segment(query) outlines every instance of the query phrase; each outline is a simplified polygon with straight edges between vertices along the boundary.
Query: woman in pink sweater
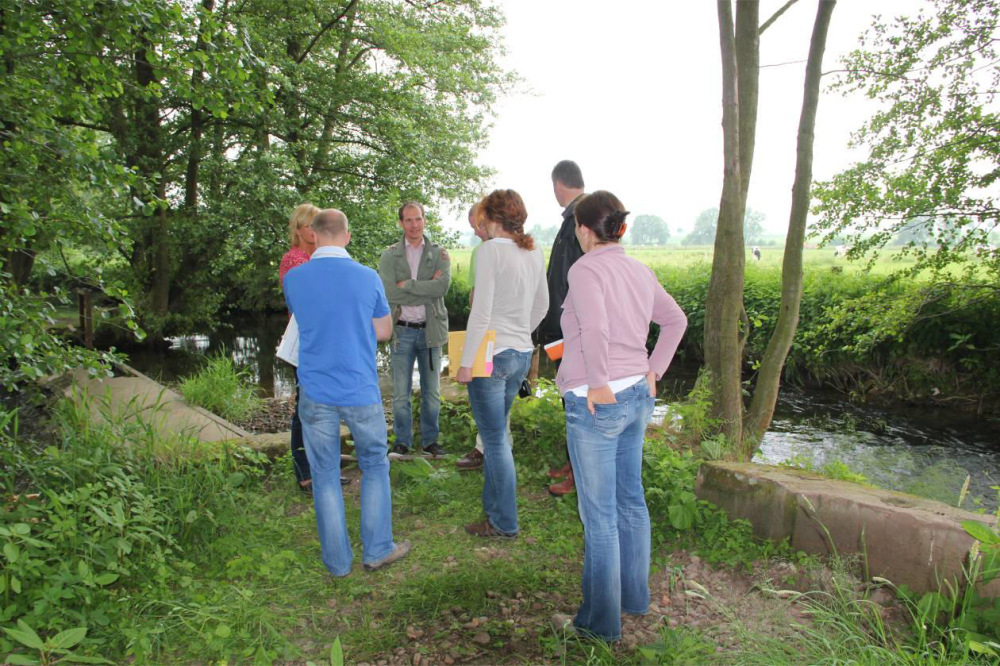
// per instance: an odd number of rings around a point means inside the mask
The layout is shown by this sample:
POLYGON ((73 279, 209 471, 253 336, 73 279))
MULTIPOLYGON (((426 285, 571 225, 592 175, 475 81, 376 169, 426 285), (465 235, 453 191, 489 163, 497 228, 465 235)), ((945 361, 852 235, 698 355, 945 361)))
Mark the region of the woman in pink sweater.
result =
POLYGON ((565 401, 568 447, 576 479, 579 510, 585 531, 585 553, 582 585, 583 603, 574 618, 558 614, 552 619, 559 628, 571 626, 581 632, 610 641, 621 639, 621 613, 646 614, 649 605, 650 525, 641 476, 643 439, 653 408, 657 381, 666 372, 688 323, 683 312, 647 266, 626 255, 619 241, 625 230, 627 211, 615 195, 599 190, 583 198, 575 208, 576 234, 585 255, 568 271, 569 291, 564 303, 561 325, 564 336, 564 356, 555 381, 565 401), (661 326, 653 354, 647 355, 646 344, 650 321, 661 326))

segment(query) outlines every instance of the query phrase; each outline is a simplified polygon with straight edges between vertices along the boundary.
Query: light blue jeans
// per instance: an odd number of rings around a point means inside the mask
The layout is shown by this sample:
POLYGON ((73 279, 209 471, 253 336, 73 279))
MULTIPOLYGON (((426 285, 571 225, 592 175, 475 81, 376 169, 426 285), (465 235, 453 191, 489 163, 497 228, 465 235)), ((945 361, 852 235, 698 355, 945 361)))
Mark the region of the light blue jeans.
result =
POLYGON ((361 485, 361 525, 362 559, 364 563, 376 562, 395 550, 392 532, 392 509, 387 450, 387 431, 384 411, 381 403, 362 406, 333 406, 314 402, 302 391, 299 412, 302 423, 305 449, 313 476, 313 497, 323 561, 330 574, 340 577, 350 574, 353 556, 348 534, 340 477, 340 423, 343 418, 354 439, 359 468, 362 472, 361 485))
POLYGON ((490 524, 498 531, 507 535, 517 534, 518 530, 516 487, 517 483, 510 439, 507 428, 507 418, 522 382, 527 375, 530 366, 532 353, 509 349, 493 356, 493 370, 491 376, 475 378, 468 385, 470 405, 484 448, 484 484, 482 494, 483 507, 490 524))
POLYGON ((421 395, 420 423, 422 448, 436 443, 439 433, 441 347, 428 347, 426 343, 426 329, 417 329, 395 325, 394 338, 391 346, 391 361, 393 392, 392 406, 394 431, 397 443, 409 449, 413 446, 411 397, 413 366, 416 360, 419 374, 421 395))
POLYGON ((643 443, 646 427, 653 410, 654 399, 650 397, 647 381, 643 380, 615 394, 617 404, 596 405, 594 416, 588 411, 586 399, 567 392, 565 398, 568 447, 577 489, 579 512, 585 531, 585 552, 582 585, 583 601, 573 621, 577 628, 609 641, 621 639, 621 613, 645 614, 649 607, 650 523, 641 476, 643 443))

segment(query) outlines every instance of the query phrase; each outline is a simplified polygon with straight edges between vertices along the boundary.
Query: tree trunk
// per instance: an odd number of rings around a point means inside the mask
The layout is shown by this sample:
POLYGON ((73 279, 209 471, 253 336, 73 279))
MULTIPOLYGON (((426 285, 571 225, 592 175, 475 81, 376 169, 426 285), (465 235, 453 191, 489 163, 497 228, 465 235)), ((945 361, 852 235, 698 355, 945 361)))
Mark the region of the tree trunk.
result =
POLYGON ((739 325, 742 308, 744 261, 742 224, 744 209, 741 196, 742 185, 740 155, 740 117, 737 68, 731 0, 717 0, 723 82, 724 177, 715 242, 712 271, 706 304, 704 348, 712 386, 714 415, 721 420, 721 431, 734 443, 739 443, 742 434, 741 357, 739 339, 739 325))
MULTIPOLYGON (((197 205, 199 180, 199 169, 203 153, 202 142, 203 129, 205 122, 205 115, 200 108, 192 108, 191 115, 191 138, 189 147, 188 160, 185 176, 185 197, 184 206, 192 215, 197 205)), ((192 91, 197 90, 201 85, 204 77, 202 68, 200 64, 192 71, 192 91)), ((199 32, 195 47, 196 52, 202 50, 205 45, 202 28, 199 32)), ((202 6, 206 13, 211 13, 214 8, 215 0, 203 0, 202 6)))
MULTIPOLYGON (((166 197, 166 172, 163 155, 162 130, 160 119, 161 110, 154 97, 141 92, 157 82, 155 70, 146 57, 147 40, 143 39, 135 54, 136 79, 140 92, 135 101, 138 144, 137 149, 138 156, 137 165, 144 181, 155 184, 155 195, 163 201, 166 197)), ((148 295, 149 313, 155 317, 166 316, 169 306, 170 273, 169 232, 169 218, 165 205, 158 207, 154 220, 150 220, 148 236, 151 274, 148 295)), ((158 330, 150 331, 153 337, 158 337, 158 330)))
POLYGON ((735 41, 738 82, 739 144, 740 172, 740 192, 741 206, 745 211, 754 156, 759 86, 759 2, 755 0, 741 0, 737 3, 735 41))
POLYGON ((797 327, 803 286, 803 250, 810 199, 815 124, 819 100, 822 62, 832 12, 836 4, 836 0, 820 0, 814 25, 806 69, 803 101, 797 140, 797 158, 789 222, 782 268, 782 292, 780 308, 776 326, 762 360, 745 426, 743 454, 744 460, 752 457, 763 434, 771 423, 776 402, 782 369, 797 327))

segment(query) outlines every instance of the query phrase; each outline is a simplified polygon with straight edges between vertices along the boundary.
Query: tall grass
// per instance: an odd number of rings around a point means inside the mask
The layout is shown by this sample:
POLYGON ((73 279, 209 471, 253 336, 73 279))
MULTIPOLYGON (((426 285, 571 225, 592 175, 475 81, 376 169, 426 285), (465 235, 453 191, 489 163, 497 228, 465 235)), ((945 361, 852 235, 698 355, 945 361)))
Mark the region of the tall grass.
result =
POLYGON ((238 369, 233 360, 222 351, 217 355, 209 357, 204 368, 195 374, 182 380, 179 386, 179 390, 186 400, 229 420, 238 421, 244 420, 260 409, 262 402, 247 371, 238 369))

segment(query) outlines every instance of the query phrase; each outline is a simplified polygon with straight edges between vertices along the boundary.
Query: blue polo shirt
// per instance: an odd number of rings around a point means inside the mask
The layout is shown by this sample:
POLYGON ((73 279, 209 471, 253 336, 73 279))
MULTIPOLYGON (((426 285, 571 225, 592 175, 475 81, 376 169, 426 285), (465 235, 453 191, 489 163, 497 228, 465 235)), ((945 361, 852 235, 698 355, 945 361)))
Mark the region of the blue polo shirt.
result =
POLYGON ((377 272, 354 261, 342 247, 323 246, 316 249, 308 262, 289 271, 284 279, 284 291, 289 310, 295 315, 300 335, 298 378, 302 390, 314 402, 337 406, 359 406, 381 403, 376 364, 376 339, 372 319, 387 316, 390 312, 382 283, 377 272))

